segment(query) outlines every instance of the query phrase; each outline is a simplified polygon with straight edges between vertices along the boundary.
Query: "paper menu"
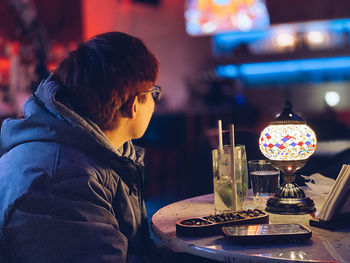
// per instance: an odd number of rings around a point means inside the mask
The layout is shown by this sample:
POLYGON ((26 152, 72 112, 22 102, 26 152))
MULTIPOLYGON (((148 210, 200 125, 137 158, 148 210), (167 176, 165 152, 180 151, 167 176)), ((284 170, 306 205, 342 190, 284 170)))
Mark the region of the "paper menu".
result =
POLYGON ((341 217, 341 214, 350 213, 350 165, 346 165, 344 164, 337 178, 335 183, 331 189, 326 199, 324 204, 319 213, 318 219, 324 221, 329 221, 336 218, 341 217))

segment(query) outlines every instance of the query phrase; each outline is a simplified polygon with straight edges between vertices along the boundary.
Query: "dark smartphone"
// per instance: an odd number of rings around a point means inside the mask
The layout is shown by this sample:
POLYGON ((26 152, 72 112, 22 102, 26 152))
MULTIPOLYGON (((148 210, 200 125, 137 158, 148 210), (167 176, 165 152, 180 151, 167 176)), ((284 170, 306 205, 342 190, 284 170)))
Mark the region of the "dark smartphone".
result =
POLYGON ((312 235, 312 231, 306 227, 300 224, 258 224, 256 225, 250 225, 228 226, 223 226, 222 231, 225 237, 230 240, 234 242, 242 244, 247 243, 265 243, 263 244, 274 242, 282 243, 297 242, 302 242, 310 239, 312 235))

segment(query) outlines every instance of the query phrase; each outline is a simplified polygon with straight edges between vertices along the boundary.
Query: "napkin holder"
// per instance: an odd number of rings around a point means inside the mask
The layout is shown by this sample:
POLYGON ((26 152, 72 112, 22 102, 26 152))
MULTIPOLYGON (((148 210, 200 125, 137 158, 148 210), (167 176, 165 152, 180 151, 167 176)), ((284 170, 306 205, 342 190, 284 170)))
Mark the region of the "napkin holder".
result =
POLYGON ((323 206, 319 212, 318 217, 309 221, 309 225, 317 227, 327 229, 337 229, 343 227, 350 226, 350 165, 346 165, 344 164, 331 190, 326 198, 323 206))
POLYGON ((339 218, 331 219, 333 220, 324 221, 316 218, 314 219, 309 220, 310 227, 311 226, 325 229, 332 230, 338 229, 340 228, 350 226, 350 213, 346 213, 348 214, 342 214, 339 218))

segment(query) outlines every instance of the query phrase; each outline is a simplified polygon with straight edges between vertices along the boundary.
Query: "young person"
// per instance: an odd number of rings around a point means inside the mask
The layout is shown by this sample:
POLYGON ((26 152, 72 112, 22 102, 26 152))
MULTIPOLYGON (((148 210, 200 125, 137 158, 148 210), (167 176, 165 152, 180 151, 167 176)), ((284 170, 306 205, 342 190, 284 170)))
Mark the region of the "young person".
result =
POLYGON ((143 149, 133 145, 131 140, 142 137, 147 127, 154 109, 154 103, 160 96, 161 89, 155 85, 158 71, 158 61, 140 39, 118 32, 111 32, 99 35, 82 44, 58 65, 54 73, 40 84, 33 96, 29 98, 24 107, 24 118, 4 120, 1 131, 1 141, 7 152, 0 158, 0 188, 1 262, 137 262, 146 256, 149 250, 149 232, 143 196, 143 149))

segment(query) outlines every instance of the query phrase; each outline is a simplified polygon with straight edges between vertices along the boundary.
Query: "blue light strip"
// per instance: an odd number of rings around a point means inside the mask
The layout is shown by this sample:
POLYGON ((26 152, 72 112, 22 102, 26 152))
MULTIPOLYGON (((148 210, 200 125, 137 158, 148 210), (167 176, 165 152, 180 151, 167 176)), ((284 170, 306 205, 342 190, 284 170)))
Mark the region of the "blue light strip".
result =
POLYGON ((238 65, 220 65, 215 68, 215 72, 218 77, 227 78, 234 78, 240 75, 242 78, 259 77, 273 77, 273 75, 279 76, 291 73, 295 73, 295 74, 308 72, 312 72, 319 71, 317 72, 337 70, 342 70, 346 69, 350 75, 350 56, 346 57, 321 58, 313 59, 292 60, 286 61, 266 62, 254 63, 250 63, 238 65))
POLYGON ((268 62, 257 63, 245 64, 241 65, 240 69, 242 76, 249 76, 265 74, 276 74, 295 72, 303 72, 321 70, 326 70, 350 68, 350 57, 339 57, 335 58, 322 58, 314 59, 292 60, 288 61, 268 62))
POLYGON ((238 67, 234 65, 226 65, 222 66, 218 66, 215 68, 215 72, 217 76, 224 78, 234 78, 238 76, 238 67))
POLYGON ((241 31, 234 32, 217 34, 213 36, 214 42, 220 42, 220 44, 227 43, 228 45, 232 42, 243 42, 255 40, 267 37, 271 34, 269 30, 251 30, 253 31, 243 32, 239 32, 241 31))

